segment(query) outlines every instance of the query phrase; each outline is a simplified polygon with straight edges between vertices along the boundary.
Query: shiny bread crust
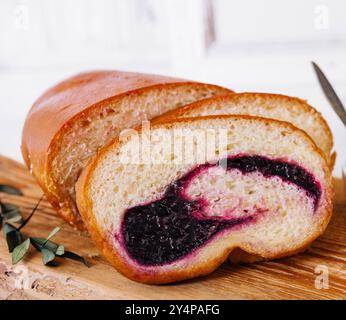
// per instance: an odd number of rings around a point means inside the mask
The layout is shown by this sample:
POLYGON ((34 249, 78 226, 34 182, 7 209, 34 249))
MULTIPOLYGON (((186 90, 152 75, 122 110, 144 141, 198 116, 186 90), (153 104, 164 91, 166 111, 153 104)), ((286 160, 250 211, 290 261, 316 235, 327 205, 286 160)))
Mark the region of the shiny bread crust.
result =
POLYGON ((177 119, 172 112, 170 117, 156 118, 152 123, 152 128, 159 127, 170 128, 174 122, 182 122, 187 123, 204 119, 249 119, 266 123, 272 123, 280 125, 300 136, 311 144, 312 148, 323 160, 323 168, 328 183, 325 187, 328 200, 325 209, 324 218, 320 225, 318 230, 298 248, 283 252, 274 256, 260 256, 249 247, 245 246, 239 247, 230 247, 225 251, 220 253, 212 260, 207 261, 190 269, 182 269, 154 275, 140 273, 124 261, 121 257, 112 247, 107 240, 106 235, 102 233, 96 221, 92 208, 92 204, 89 194, 90 184, 93 171, 109 150, 116 148, 121 142, 117 140, 98 151, 96 155, 90 160, 88 165, 83 171, 76 185, 78 209, 88 230, 90 235, 105 258, 121 273, 132 280, 149 284, 160 284, 176 282, 206 275, 211 273, 230 257, 231 261, 233 251, 236 262, 252 262, 256 261, 277 259, 299 253, 307 249, 311 243, 313 241, 324 232, 330 220, 332 213, 332 200, 334 193, 330 171, 323 153, 316 145, 310 137, 303 131, 286 122, 270 119, 252 116, 237 115, 223 116, 211 116, 192 118, 177 119))

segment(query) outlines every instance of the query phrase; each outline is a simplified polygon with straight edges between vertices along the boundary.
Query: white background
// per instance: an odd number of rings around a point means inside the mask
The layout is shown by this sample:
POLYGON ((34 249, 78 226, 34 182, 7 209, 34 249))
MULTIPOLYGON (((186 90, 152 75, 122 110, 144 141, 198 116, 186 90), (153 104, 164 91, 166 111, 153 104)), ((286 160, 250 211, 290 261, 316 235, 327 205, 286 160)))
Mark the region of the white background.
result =
POLYGON ((346 131, 341 122, 334 113, 322 93, 310 64, 311 59, 316 61, 328 76, 342 99, 346 104, 346 1, 338 0, 315 1, 308 0, 148 0, 0 0, 0 153, 21 161, 20 140, 22 127, 26 114, 34 101, 44 90, 66 77, 83 70, 105 68, 167 74, 224 85, 238 91, 261 91, 288 94, 306 99, 324 115, 332 128, 338 157, 335 174, 340 176, 340 169, 346 158, 346 131))

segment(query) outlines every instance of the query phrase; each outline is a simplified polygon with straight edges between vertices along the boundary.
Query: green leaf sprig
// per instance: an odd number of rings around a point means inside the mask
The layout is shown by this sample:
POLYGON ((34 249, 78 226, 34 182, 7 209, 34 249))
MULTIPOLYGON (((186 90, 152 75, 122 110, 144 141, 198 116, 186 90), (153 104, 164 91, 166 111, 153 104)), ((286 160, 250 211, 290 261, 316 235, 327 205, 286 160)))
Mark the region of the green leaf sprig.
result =
MULTIPOLYGON (((37 203, 28 217, 24 220, 18 207, 12 204, 0 202, 0 230, 3 229, 4 236, 6 240, 9 252, 12 254, 12 263, 15 265, 25 257, 29 253, 30 244, 38 251, 42 253, 42 264, 52 266, 57 264, 55 260, 57 257, 71 259, 82 263, 89 268, 87 261, 82 257, 70 251, 66 251, 64 246, 51 241, 51 240, 60 230, 59 226, 53 229, 46 238, 34 237, 27 237, 21 230, 26 226, 37 210, 44 196, 42 196, 37 203), (20 224, 17 228, 12 223, 20 224)), ((21 191, 14 187, 6 185, 0 184, 0 192, 20 196, 24 195, 21 191)))

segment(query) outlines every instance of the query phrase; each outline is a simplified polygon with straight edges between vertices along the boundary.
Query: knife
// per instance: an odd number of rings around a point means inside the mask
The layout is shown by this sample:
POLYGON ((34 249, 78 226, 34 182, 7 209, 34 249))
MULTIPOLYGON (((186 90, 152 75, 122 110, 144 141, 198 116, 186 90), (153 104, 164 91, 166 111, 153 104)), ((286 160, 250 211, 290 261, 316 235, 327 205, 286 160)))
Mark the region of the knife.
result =
POLYGON ((314 69, 319 81, 321 87, 326 97, 337 114, 345 126, 346 126, 346 109, 337 95, 331 84, 325 75, 319 67, 315 62, 312 62, 314 69))

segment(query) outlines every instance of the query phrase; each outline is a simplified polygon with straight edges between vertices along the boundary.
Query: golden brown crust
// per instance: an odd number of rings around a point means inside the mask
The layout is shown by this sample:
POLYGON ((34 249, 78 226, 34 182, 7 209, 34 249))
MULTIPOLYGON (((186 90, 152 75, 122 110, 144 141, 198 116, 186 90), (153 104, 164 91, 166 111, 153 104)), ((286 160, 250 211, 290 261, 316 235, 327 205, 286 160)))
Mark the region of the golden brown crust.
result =
POLYGON ((292 97, 280 94, 267 93, 249 92, 242 92, 240 93, 233 93, 209 98, 189 104, 178 109, 170 111, 161 116, 163 119, 178 118, 182 117, 187 114, 191 111, 210 106, 214 105, 218 103, 230 103, 239 101, 243 99, 260 99, 264 100, 271 99, 280 99, 285 102, 289 104, 290 102, 294 107, 299 102, 299 109, 295 110, 295 112, 300 113, 302 112, 312 114, 318 121, 322 127, 325 134, 329 152, 329 164, 331 169, 333 169, 335 160, 335 155, 331 153, 333 146, 333 138, 331 130, 323 116, 312 106, 307 103, 307 101, 296 97, 292 97))
POLYGON ((265 260, 282 258, 305 250, 310 244, 314 240, 323 232, 328 224, 332 214, 332 202, 333 194, 331 174, 322 152, 305 132, 295 127, 289 123, 276 120, 250 116, 231 115, 229 116, 212 116, 192 118, 177 119, 173 116, 164 119, 159 118, 152 122, 152 128, 163 126, 167 128, 171 127, 175 122, 182 122, 187 123, 201 119, 251 119, 255 121, 262 121, 266 123, 277 123, 298 134, 304 139, 308 140, 313 150, 320 155, 324 162, 323 167, 326 177, 327 185, 325 186, 327 203, 326 204, 324 218, 320 225, 319 229, 298 248, 273 256, 260 257, 252 248, 246 246, 238 247, 230 247, 212 260, 206 261, 190 269, 171 270, 164 274, 157 274, 153 275, 140 273, 124 261, 109 243, 104 235, 100 230, 92 211, 92 204, 89 195, 89 191, 92 174, 99 161, 101 161, 108 151, 117 147, 121 142, 117 140, 102 149, 92 158, 80 177, 76 185, 77 195, 77 202, 80 213, 92 238, 105 257, 116 269, 127 277, 133 280, 149 284, 160 284, 180 281, 206 275, 212 272, 224 262, 234 250, 241 250, 252 256, 265 260))
POLYGON ((117 71, 94 71, 79 74, 68 79, 51 88, 46 92, 35 102, 28 115, 23 129, 22 146, 23 158, 30 169, 52 205, 66 221, 81 230, 85 228, 79 216, 74 214, 70 207, 61 208, 62 203, 67 201, 59 185, 52 178, 52 163, 60 148, 61 137, 65 134, 75 121, 79 119, 88 118, 88 114, 95 108, 100 107, 105 103, 109 103, 128 95, 135 95, 146 90, 160 89, 169 86, 175 87, 182 86, 194 86, 214 88, 224 93, 232 92, 230 90, 216 86, 156 75, 143 74, 117 71))

